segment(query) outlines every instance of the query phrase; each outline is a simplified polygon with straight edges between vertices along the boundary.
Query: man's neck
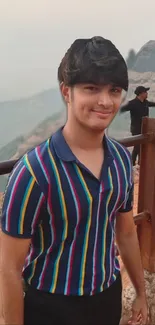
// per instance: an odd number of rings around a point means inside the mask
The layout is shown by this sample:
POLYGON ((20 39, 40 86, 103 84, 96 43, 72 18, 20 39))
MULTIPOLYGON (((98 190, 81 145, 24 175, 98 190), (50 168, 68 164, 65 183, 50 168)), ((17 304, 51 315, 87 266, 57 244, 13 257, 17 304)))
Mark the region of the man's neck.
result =
POLYGON ((141 101, 142 102, 144 102, 144 99, 139 96, 137 96, 137 99, 141 101))
POLYGON ((77 124, 75 125, 72 124, 72 125, 68 122, 67 122, 63 130, 63 134, 66 141, 69 145, 69 146, 78 148, 84 150, 91 150, 89 151, 96 149, 94 150, 101 148, 102 146, 103 141, 104 131, 100 132, 91 131, 77 124))

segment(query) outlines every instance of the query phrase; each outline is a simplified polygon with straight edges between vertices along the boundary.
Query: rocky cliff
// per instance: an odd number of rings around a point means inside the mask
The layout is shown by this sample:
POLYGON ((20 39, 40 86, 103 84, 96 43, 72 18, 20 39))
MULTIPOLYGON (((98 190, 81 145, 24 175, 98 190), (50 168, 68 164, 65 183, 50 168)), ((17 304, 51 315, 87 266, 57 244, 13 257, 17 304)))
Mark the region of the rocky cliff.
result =
POLYGON ((137 72, 139 72, 143 73, 151 71, 151 72, 155 72, 155 40, 151 40, 145 44, 140 50, 137 54, 136 57, 134 64, 132 69, 137 72))
POLYGON ((128 93, 128 98, 132 98, 134 95, 135 97, 134 92, 135 88, 139 85, 142 85, 146 87, 150 87, 149 95, 149 99, 152 100, 154 99, 155 101, 155 72, 138 72, 131 70, 130 69, 129 74, 130 85, 128 93))
POLYGON ((129 71, 130 86, 129 88, 128 97, 132 97, 133 95, 134 89, 139 85, 143 85, 147 87, 150 87, 149 96, 150 99, 154 99, 155 101, 155 40, 151 40, 145 44, 140 50, 137 54, 133 65, 132 70, 129 71))

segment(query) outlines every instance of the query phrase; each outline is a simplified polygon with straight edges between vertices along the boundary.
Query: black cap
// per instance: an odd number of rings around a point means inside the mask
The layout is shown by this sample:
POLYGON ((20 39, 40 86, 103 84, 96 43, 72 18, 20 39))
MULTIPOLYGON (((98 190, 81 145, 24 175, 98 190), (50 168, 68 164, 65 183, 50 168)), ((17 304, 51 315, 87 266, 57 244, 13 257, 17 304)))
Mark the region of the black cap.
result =
POLYGON ((148 90, 151 88, 148 88, 150 87, 146 88, 142 86, 138 86, 135 90, 135 92, 134 92, 137 96, 144 92, 150 91, 148 90))

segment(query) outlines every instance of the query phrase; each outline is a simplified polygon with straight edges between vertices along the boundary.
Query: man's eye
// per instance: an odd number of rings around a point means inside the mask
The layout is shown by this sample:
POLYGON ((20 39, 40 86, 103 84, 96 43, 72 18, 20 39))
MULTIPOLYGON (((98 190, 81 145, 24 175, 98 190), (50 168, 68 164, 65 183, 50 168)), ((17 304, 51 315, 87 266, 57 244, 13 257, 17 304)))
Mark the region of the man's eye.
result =
POLYGON ((121 93, 122 91, 122 89, 120 88, 115 88, 115 87, 110 90, 114 93, 121 93))

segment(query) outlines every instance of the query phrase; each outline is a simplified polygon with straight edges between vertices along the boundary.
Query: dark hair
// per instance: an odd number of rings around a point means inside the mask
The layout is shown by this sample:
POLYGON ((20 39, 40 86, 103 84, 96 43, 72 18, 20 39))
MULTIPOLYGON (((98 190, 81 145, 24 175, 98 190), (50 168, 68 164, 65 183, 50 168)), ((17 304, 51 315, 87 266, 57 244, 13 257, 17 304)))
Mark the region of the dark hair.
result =
POLYGON ((63 82, 68 86, 73 86, 76 84, 84 83, 103 84, 108 84, 110 83, 119 86, 123 89, 127 91, 128 87, 128 76, 127 67, 125 61, 122 56, 118 50, 111 41, 98 36, 88 39, 78 39, 74 41, 74 42, 68 50, 62 60, 58 69, 58 80, 60 84, 63 82))

